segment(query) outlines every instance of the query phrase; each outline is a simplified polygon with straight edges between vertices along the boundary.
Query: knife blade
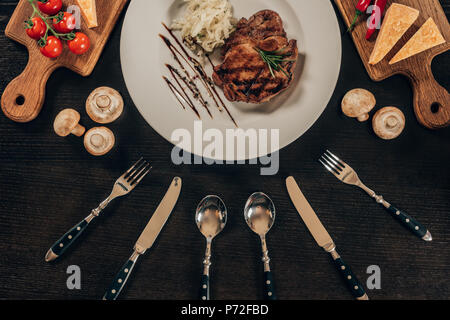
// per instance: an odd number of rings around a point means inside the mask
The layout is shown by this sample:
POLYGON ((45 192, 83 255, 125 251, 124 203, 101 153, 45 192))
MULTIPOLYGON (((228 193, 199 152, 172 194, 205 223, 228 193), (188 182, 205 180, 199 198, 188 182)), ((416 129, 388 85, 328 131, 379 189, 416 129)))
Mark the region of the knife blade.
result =
POLYGON ((137 241, 134 247, 134 252, 128 260, 122 267, 116 276, 109 288, 104 295, 103 300, 116 300, 126 283, 140 255, 142 255, 150 248, 151 248, 155 241, 168 219, 172 211, 175 206, 180 194, 182 185, 182 179, 178 177, 175 177, 172 182, 167 192, 152 216, 150 220, 137 241))
POLYGON ((169 189, 157 208, 151 218, 144 230, 141 234, 135 245, 135 249, 139 254, 144 254, 146 250, 150 248, 153 244, 169 217, 176 203, 178 198, 181 191, 182 182, 181 178, 175 177, 169 189))
POLYGON ((315 240, 319 246, 323 248, 327 251, 331 249, 335 245, 331 237, 317 216, 299 187, 297 183, 293 177, 289 177, 286 181, 288 192, 293 203, 301 217, 304 222, 315 240))
POLYGON ((368 300, 368 297, 359 281, 352 271, 350 267, 345 263, 336 250, 336 245, 302 192, 296 181, 293 177, 288 177, 286 180, 286 185, 290 198, 302 219, 318 245, 323 248, 326 252, 330 253, 337 268, 349 287, 350 290, 355 298, 359 300, 368 300))

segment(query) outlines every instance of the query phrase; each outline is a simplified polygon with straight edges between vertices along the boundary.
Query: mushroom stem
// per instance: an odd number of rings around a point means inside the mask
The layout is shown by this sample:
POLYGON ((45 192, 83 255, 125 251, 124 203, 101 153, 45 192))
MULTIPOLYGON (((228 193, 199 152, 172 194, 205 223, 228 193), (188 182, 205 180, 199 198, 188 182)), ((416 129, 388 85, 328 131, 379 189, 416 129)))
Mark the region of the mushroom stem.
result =
POLYGON ((96 99, 96 103, 99 108, 101 109, 105 109, 109 108, 111 104, 111 100, 109 96, 105 95, 101 95, 96 99))
POLYGON ((369 114, 367 113, 362 115, 361 115, 357 117, 358 121, 363 122, 367 121, 369 118, 369 114))
POLYGON ((398 119, 392 116, 391 116, 387 118, 386 123, 387 127, 390 128, 395 128, 398 124, 398 119))
POLYGON ((78 124, 71 132, 73 134, 79 137, 80 137, 84 134, 86 129, 82 125, 78 124))

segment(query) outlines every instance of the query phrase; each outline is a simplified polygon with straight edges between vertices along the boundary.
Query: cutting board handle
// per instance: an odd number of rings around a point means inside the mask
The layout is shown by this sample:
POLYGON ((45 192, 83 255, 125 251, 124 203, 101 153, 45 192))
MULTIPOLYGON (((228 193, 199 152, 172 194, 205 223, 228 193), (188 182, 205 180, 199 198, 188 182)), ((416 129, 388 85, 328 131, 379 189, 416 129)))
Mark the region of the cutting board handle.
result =
POLYGON ((46 86, 47 81, 52 72, 58 67, 55 61, 44 57, 38 52, 30 49, 29 59, 28 63, 24 71, 17 77, 10 82, 3 93, 1 99, 1 106, 5 115, 12 120, 18 122, 29 122, 35 119, 41 110, 44 102, 46 86))
POLYGON ((446 127, 450 125, 450 93, 436 81, 431 70, 431 62, 429 63, 423 63, 421 67, 421 71, 410 75, 414 89, 414 107, 415 113, 420 123, 431 129, 437 129, 446 127), (415 76, 416 74, 421 76, 415 76))

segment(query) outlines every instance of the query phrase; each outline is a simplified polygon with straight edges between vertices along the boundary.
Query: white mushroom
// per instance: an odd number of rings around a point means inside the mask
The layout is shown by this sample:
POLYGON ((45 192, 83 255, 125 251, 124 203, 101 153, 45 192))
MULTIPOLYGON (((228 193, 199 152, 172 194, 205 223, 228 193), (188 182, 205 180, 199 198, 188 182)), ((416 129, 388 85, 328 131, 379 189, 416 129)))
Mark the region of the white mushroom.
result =
POLYGON ((395 107, 386 107, 381 109, 374 115, 372 123, 374 131, 376 135, 383 139, 388 140, 394 139, 398 137, 404 130, 406 121, 403 112, 399 109, 395 107))
POLYGON ((95 156, 101 156, 106 154, 114 147, 115 141, 115 137, 112 131, 105 127, 96 127, 89 130, 86 134, 84 138, 84 144, 87 151, 91 154, 95 156))
POLYGON ((84 134, 85 128, 79 124, 80 118, 80 114, 76 110, 72 109, 65 109, 59 113, 55 119, 54 124, 54 130, 56 134, 62 137, 67 137, 70 133, 80 137, 84 134))
POLYGON ((123 111, 124 103, 122 98, 118 91, 108 87, 99 87, 92 92, 87 99, 86 104, 86 110, 88 114, 92 120, 98 123, 107 124, 112 122, 119 118, 123 111))
POLYGON ((353 118, 357 118, 361 122, 367 121, 369 118, 369 112, 375 107, 376 103, 376 99, 372 93, 364 89, 353 89, 346 94, 343 99, 341 105, 343 113, 347 116, 353 118))

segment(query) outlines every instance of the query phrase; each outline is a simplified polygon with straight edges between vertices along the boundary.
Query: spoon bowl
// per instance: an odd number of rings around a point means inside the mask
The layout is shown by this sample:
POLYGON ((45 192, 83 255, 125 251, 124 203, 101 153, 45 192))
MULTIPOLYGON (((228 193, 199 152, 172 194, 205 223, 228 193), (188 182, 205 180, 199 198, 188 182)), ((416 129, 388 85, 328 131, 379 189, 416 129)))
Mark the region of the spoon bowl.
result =
POLYGON ((226 224, 227 220, 227 211, 226 207, 224 203, 218 196, 211 195, 204 198, 199 204, 197 208, 195 218, 197 226, 202 234, 208 239, 212 240, 214 238, 223 230, 226 224))
POLYGON ((259 235, 261 237, 265 235, 270 230, 274 223, 275 219, 275 207, 272 201, 265 193, 258 192, 251 195, 247 201, 245 206, 244 215, 246 222, 252 231, 259 235))

